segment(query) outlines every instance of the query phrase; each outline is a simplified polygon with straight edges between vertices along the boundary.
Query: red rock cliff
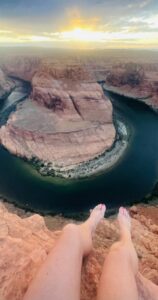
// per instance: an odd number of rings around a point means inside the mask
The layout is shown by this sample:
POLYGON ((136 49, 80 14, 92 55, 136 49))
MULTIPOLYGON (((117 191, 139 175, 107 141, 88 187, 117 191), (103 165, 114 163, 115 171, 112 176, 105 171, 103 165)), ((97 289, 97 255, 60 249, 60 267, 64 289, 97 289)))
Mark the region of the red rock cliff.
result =
MULTIPOLYGON (((32 279, 36 274, 40 266, 46 258, 49 252, 55 244, 57 238, 60 234, 60 231, 53 231, 60 228, 69 221, 58 217, 51 218, 51 226, 53 230, 49 230, 46 226, 43 218, 39 215, 25 216, 21 217, 10 211, 1 202, 0 207, 0 241, 1 245, 0 250, 0 299, 7 300, 22 300, 25 293, 32 279)), ((158 225, 157 220, 151 213, 150 209, 154 212, 155 217, 158 212, 157 208, 141 208, 134 210, 134 219, 132 219, 132 235, 139 259, 139 268, 141 273, 147 278, 158 284, 158 241, 157 237, 158 233, 158 225)), ((94 248, 91 254, 84 262, 82 273, 81 296, 81 300, 95 300, 96 296, 97 288, 102 268, 103 262, 112 243, 118 239, 118 231, 116 221, 112 219, 108 219, 103 222, 98 228, 94 238, 94 248)), ((138 283, 139 295, 141 300, 154 300, 149 296, 147 288, 139 278, 138 283)))

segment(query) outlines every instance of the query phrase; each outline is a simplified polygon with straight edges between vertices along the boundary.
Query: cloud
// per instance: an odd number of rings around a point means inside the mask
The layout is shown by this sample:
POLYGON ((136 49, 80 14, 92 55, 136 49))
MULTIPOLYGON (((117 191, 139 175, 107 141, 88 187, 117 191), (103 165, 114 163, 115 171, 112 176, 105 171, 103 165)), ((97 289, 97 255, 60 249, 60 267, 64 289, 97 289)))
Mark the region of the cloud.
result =
POLYGON ((93 33, 89 33, 89 42, 96 42, 96 46, 101 43, 112 43, 116 45, 123 43, 128 44, 129 41, 134 44, 145 39, 149 45, 154 38, 156 44, 158 37, 157 31, 158 27, 158 14, 154 13, 158 10, 158 0, 132 0, 77 0, 63 0, 59 1, 53 0, 0 0, 0 43, 10 39, 12 42, 25 43, 29 42, 32 43, 54 43, 56 44, 61 43, 65 44, 72 39, 77 40, 75 36, 77 33, 72 30, 85 29, 84 34, 81 30, 80 35, 84 36, 86 41, 86 33, 88 38, 88 32, 93 31, 93 33))
POLYGON ((152 1, 153 0, 144 0, 146 1, 142 1, 134 3, 129 3, 128 6, 129 9, 134 8, 143 8, 150 4, 152 1))
POLYGON ((9 30, 0 30, 0 34, 9 34, 13 32, 9 30))
POLYGON ((129 20, 129 23, 137 24, 139 26, 144 25, 146 29, 156 29, 154 30, 158 29, 158 14, 154 14, 156 15, 152 15, 147 18, 148 17, 135 17, 129 20))

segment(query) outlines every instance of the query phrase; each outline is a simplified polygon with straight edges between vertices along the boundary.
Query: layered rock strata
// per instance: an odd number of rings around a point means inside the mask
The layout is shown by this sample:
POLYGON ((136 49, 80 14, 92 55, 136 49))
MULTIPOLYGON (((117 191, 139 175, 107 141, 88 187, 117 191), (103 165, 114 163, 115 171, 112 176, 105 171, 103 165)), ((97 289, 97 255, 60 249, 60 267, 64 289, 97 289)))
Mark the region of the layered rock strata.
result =
POLYGON ((104 86, 105 89, 118 93, 118 94, 133 98, 142 100, 143 101, 157 111, 158 109, 158 64, 149 66, 144 64, 127 63, 120 66, 114 66, 109 73, 106 78, 106 83, 104 86))
MULTIPOLYGON (((41 266, 51 249, 55 246, 57 238, 60 236, 60 231, 64 224, 71 221, 58 217, 49 217, 49 221, 45 218, 51 230, 46 227, 43 217, 36 215, 32 215, 28 216, 24 213, 18 213, 22 216, 17 216, 17 211, 13 213, 13 208, 0 203, 0 241, 1 245, 0 250, 0 299, 7 300, 13 299, 16 300, 22 300, 25 293, 31 281, 36 275, 40 266, 41 266)), ((151 213, 151 211, 156 215, 158 212, 158 207, 142 208, 134 208, 132 210, 133 219, 132 220, 132 234, 134 243, 139 259, 139 270, 141 274, 152 281, 153 283, 158 284, 158 257, 157 259, 158 247, 157 237, 158 233, 158 223, 151 213)), ((102 270, 103 262, 111 245, 118 239, 119 235, 117 223, 112 217, 111 219, 106 219, 99 225, 94 238, 94 247, 92 252, 84 262, 82 270, 81 295, 81 300, 95 300, 100 276, 102 270)), ((137 282, 139 294, 139 299, 144 300, 152 300, 146 284, 138 277, 137 282)))
POLYGON ((3 71, 0 68, 0 101, 2 98, 2 100, 6 98, 11 92, 15 86, 15 83, 5 75, 3 71))
POLYGON ((10 56, 12 57, 7 57, 7 58, 2 65, 4 71, 6 75, 7 75, 26 81, 31 82, 32 79, 35 74, 40 67, 41 60, 37 57, 30 57, 24 56, 14 57, 10 56))
MULTIPOLYGON (((32 83, 32 91, 31 98, 17 106, 16 112, 12 113, 6 125, 0 129, 0 135, 1 143, 13 154, 30 159, 36 159, 44 162, 44 166, 47 166, 47 170, 59 172, 62 170, 67 177, 71 174, 67 175, 67 171, 72 169, 81 164, 94 159, 106 152, 114 143, 116 133, 112 118, 112 107, 111 103, 105 96, 99 84, 92 80, 92 76, 87 70, 80 66, 76 66, 64 68, 54 68, 46 71, 44 67, 33 76, 32 83)), ((121 145, 124 151, 125 145, 121 145)), ((119 156, 123 153, 120 151, 119 156)))

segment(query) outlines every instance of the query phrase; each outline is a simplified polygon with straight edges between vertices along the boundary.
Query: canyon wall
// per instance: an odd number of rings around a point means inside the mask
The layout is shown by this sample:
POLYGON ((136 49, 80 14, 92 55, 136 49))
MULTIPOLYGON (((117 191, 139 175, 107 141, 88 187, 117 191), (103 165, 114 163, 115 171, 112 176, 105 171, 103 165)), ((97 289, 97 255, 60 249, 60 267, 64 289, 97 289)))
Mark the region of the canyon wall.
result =
POLYGON ((5 67, 7 74, 11 74, 17 77, 24 78, 24 74, 30 77, 32 88, 32 93, 24 102, 17 106, 16 111, 11 114, 6 125, 0 129, 0 139, 2 144, 13 154, 30 159, 35 157, 47 163, 52 163, 53 168, 72 168, 77 165, 88 161, 96 157, 104 152, 111 147, 114 141, 116 133, 112 118, 112 106, 110 101, 105 97, 101 87, 95 80, 92 73, 86 67, 79 64, 74 64, 64 65, 44 62, 39 65, 39 69, 34 71, 34 76, 31 63, 27 64, 25 60, 22 66, 19 62, 19 68, 15 71, 16 67, 11 65, 5 67))
POLYGON ((106 78, 106 83, 105 87, 107 89, 128 97, 133 97, 137 99, 142 98, 142 101, 149 105, 156 110, 158 109, 158 64, 151 64, 127 63, 122 64, 114 65, 109 72, 106 78))
POLYGON ((11 92, 14 88, 15 87, 15 83, 5 75, 5 74, 0 68, 0 100, 3 99, 5 99, 11 92))

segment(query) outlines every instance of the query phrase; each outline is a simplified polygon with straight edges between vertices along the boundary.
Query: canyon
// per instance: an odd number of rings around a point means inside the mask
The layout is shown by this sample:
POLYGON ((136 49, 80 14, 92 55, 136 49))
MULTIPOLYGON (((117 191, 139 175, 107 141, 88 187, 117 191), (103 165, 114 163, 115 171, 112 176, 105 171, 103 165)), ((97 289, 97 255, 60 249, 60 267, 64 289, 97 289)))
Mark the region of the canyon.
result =
POLYGON ((49 169, 67 171, 72 169, 81 164, 91 160, 102 154, 111 147, 115 139, 116 133, 112 118, 112 104, 104 94, 102 88, 96 81, 90 71, 85 67, 79 64, 73 65, 66 65, 52 64, 48 62, 39 63, 38 69, 35 68, 36 64, 31 63, 30 60, 25 60, 21 65, 21 60, 11 64, 7 64, 3 67, 7 75, 17 78, 30 81, 32 88, 32 92, 24 102, 17 105, 16 111, 11 114, 6 124, 1 127, 0 132, 0 138, 2 145, 6 148, 13 154, 30 159, 35 159, 44 162, 44 166, 49 165, 49 169))
MULTIPOLYGON (((127 57, 121 53, 106 57, 102 52, 88 58, 89 54, 66 58, 59 53, 59 57, 26 56, 8 58, 0 63, 0 97, 2 104, 7 102, 10 96, 15 109, 10 109, 0 129, 0 142, 8 151, 1 150, 1 171, 2 192, 7 188, 6 197, 8 201, 12 201, 35 210, 48 211, 55 210, 55 206, 59 203, 58 211, 67 208, 83 209, 98 198, 104 198, 106 188, 106 197, 110 207, 111 186, 116 196, 115 203, 117 207, 120 200, 125 201, 121 193, 123 187, 123 194, 132 194, 135 198, 134 189, 142 190, 136 177, 142 178, 144 173, 148 173, 145 162, 150 166, 148 177, 155 176, 156 163, 150 159, 149 155, 153 155, 153 149, 157 149, 157 142, 151 139, 146 146, 146 137, 142 139, 141 150, 141 157, 138 156, 141 169, 137 170, 136 165, 130 162, 128 173, 126 166, 120 167, 120 173, 115 172, 104 178, 98 176, 98 180, 92 176, 91 186, 88 181, 75 181, 75 185, 71 187, 49 181, 44 181, 43 176, 39 177, 28 168, 24 168, 23 160, 16 160, 16 156, 28 159, 44 175, 79 178, 79 167, 82 175, 91 175, 93 168, 95 175, 98 171, 98 161, 104 171, 109 165, 103 165, 107 159, 111 160, 110 166, 117 162, 125 152, 128 142, 127 138, 128 134, 124 120, 115 121, 112 103, 117 106, 120 111, 122 106, 115 99, 110 101, 103 89, 109 90, 118 94, 128 96, 130 101, 137 99, 144 102, 157 112, 158 104, 158 68, 157 61, 153 53, 147 63, 146 53, 137 61, 135 57, 127 57), (81 168, 86 165, 90 166, 91 170, 84 173, 81 168), (25 84, 31 87, 19 96, 25 84), (96 163, 97 167, 91 167, 91 163, 96 163), (143 144, 147 152, 142 151, 143 144), (77 170, 75 174, 71 170, 77 170), (135 182, 132 176, 134 172, 135 182)), ((50 251, 54 247, 64 225, 70 222, 78 224, 81 222, 59 216, 42 216, 25 211, 5 202, 1 198, 0 207, 0 298, 4 300, 22 300, 27 288, 50 251)), ((132 217, 132 236, 139 259, 139 272, 158 286, 158 263, 157 254, 158 250, 157 237, 158 231, 157 204, 133 206, 129 209, 132 217)), ((82 271, 81 292, 81 300, 95 300, 98 284, 103 263, 109 248, 118 238, 119 234, 115 217, 105 218, 99 226, 94 237, 94 247, 92 253, 84 262, 82 271)), ((156 132, 157 113, 147 115, 145 108, 137 105, 135 108, 143 112, 135 116, 134 109, 125 112, 135 121, 144 116, 145 121, 150 123, 149 131, 146 130, 148 137, 151 131, 156 132)), ((150 291, 140 275, 137 279, 140 300, 153 300, 150 291)), ((129 151, 129 156, 137 160, 136 151, 129 151)), ((141 138, 143 125, 138 128, 137 139, 141 138)), ((146 187, 150 180, 145 176, 142 184, 146 187)), ((154 186, 152 179, 147 190, 154 186)), ((153 193, 157 194, 157 187, 153 193)), ((142 193, 147 194, 146 190, 142 193)))
POLYGON ((113 110, 111 102, 105 94, 104 89, 110 91, 136 99, 141 99, 155 110, 157 110, 158 104, 158 64, 153 62, 147 63, 140 61, 132 63, 127 57, 124 63, 122 58, 117 62, 118 58, 113 57, 108 60, 102 57, 103 61, 96 62, 96 57, 91 61, 86 57, 66 57, 60 54, 60 58, 56 55, 54 58, 41 56, 22 56, 13 58, 9 58, 1 64, 3 79, 2 84, 10 82, 10 78, 23 80, 30 83, 32 91, 28 95, 27 99, 16 106, 16 110, 10 114, 7 123, 0 128, 0 138, 1 144, 13 154, 17 156, 25 158, 33 163, 39 172, 43 175, 78 178, 94 174, 100 171, 106 170, 117 162, 124 152, 127 147, 127 130, 124 125, 117 123, 114 127, 113 110), (107 150, 112 150, 110 158, 107 154, 107 150), (116 139, 121 139, 115 146, 114 143, 116 139), (98 82, 105 82, 102 87, 98 82), (125 132, 123 136, 120 131, 125 132))

